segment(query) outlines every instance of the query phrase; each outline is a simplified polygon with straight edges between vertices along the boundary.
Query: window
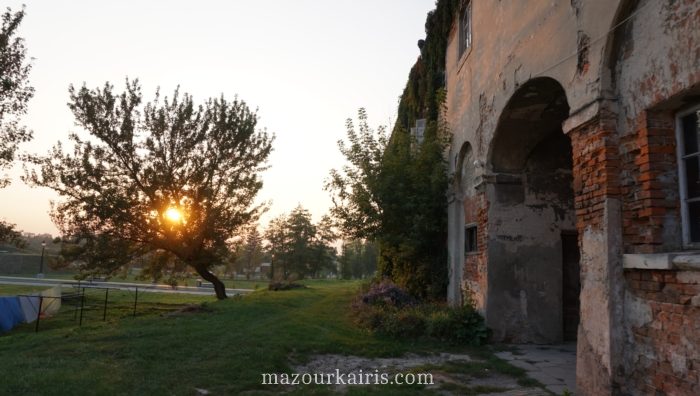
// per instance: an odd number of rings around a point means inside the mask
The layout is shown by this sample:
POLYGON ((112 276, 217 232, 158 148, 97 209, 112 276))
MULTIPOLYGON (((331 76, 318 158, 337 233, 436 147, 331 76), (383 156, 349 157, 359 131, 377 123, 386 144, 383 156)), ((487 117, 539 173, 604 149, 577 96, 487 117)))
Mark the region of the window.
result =
POLYGON ((472 39, 471 28, 471 1, 466 1, 463 5, 462 9, 460 13, 459 26, 459 58, 461 59, 465 52, 470 48, 472 39))
POLYGON ((679 165, 679 175, 684 245, 690 245, 700 244, 700 119, 700 107, 696 107, 690 111, 679 114, 677 122, 677 130, 679 165))
POLYGON ((477 226, 473 224, 465 226, 465 253, 473 253, 477 252, 477 226))

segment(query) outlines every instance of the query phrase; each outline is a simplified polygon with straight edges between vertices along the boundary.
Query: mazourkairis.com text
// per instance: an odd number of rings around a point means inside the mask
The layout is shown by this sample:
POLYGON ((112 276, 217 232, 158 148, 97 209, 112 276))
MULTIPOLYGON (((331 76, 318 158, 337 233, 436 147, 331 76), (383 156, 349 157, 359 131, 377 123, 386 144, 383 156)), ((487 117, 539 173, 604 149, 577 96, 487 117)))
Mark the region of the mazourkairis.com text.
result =
POLYGON ((372 372, 364 372, 360 370, 357 372, 345 373, 341 373, 337 368, 334 373, 262 373, 262 385, 374 385, 434 385, 433 376, 429 373, 398 373, 394 374, 384 373, 380 373, 377 369, 372 372))

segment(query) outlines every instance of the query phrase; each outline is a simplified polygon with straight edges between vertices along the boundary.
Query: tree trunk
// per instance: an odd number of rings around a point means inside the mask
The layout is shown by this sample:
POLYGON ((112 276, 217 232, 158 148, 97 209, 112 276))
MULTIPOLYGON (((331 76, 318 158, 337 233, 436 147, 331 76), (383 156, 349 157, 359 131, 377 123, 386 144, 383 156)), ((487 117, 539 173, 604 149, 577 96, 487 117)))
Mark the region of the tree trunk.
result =
POLYGON ((205 267, 200 267, 198 266, 194 268, 200 276, 204 279, 212 283, 213 284, 217 299, 221 300, 227 298, 225 287, 224 283, 216 276, 212 273, 205 267))

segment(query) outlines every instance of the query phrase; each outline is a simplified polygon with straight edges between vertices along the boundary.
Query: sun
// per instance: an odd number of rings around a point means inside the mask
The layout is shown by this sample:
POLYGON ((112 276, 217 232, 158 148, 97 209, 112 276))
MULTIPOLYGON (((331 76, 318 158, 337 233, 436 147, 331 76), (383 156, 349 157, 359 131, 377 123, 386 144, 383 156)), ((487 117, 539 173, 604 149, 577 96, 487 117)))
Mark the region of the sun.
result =
POLYGON ((181 211, 176 208, 172 207, 169 207, 165 212, 164 214, 165 218, 173 222, 180 222, 182 218, 182 215, 181 211))

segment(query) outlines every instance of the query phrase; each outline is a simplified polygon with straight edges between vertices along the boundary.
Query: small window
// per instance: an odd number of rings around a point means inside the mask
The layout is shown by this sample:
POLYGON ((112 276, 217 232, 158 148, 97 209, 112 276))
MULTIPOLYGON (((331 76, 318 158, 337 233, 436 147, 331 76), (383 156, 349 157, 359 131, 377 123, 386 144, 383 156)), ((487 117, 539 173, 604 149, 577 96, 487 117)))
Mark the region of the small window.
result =
POLYGON ((477 225, 466 225, 465 228, 465 253, 472 253, 477 252, 477 225))
POLYGON ((678 119, 678 134, 679 177, 682 211, 684 245, 700 244, 700 123, 700 106, 691 111, 681 114, 678 119))
POLYGON ((459 58, 461 59, 465 52, 470 48, 472 39, 471 20, 471 13, 472 15, 471 6, 471 1, 466 1, 464 4, 460 13, 459 26, 459 58))

